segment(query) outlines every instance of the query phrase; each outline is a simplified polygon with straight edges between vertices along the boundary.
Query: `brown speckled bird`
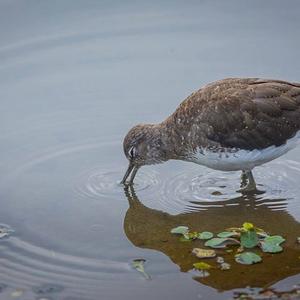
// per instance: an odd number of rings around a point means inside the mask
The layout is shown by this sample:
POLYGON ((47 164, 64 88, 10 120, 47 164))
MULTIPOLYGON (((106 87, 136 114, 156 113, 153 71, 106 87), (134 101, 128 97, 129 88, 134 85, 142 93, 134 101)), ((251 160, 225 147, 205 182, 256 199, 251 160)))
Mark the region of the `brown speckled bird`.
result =
POLYGON ((295 147, 300 140, 300 84, 277 80, 269 80, 254 78, 229 78, 209 84, 190 95, 187 99, 183 101, 173 114, 160 124, 141 124, 134 127, 129 131, 124 140, 124 152, 129 162, 129 166, 122 181, 123 184, 133 184, 133 180, 139 168, 144 165, 160 163, 172 159, 188 161, 203 165, 213 169, 225 171, 233 171, 242 170, 243 177, 247 179, 247 184, 243 187, 242 191, 252 191, 257 189, 252 173, 253 168, 277 158, 295 147), (129 176, 129 181, 125 182, 129 176))

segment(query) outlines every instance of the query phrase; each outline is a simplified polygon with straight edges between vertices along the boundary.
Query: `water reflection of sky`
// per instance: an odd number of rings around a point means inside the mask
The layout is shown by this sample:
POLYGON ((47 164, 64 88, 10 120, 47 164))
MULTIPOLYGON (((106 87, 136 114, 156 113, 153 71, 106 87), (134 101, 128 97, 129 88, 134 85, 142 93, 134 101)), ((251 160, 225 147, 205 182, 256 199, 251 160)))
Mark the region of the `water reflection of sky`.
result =
MULTIPOLYGON (((122 150, 122 140, 129 127, 140 122, 159 122, 169 115, 184 98, 202 85, 224 77, 241 76, 257 76, 299 81, 299 34, 300 26, 298 1, 196 1, 141 1, 15 1, 1 0, 0 5, 0 97, 1 109, 0 128, 0 196, 1 200, 0 223, 7 223, 16 231, 15 236, 1 244, 0 280, 14 288, 30 289, 43 283, 57 282, 66 288, 65 295, 98 300, 97 294, 118 300, 122 289, 122 298, 127 299, 141 295, 146 299, 196 297, 200 294, 211 299, 222 299, 224 295, 191 280, 189 274, 181 273, 165 254, 134 245, 134 237, 127 238, 122 229, 129 203, 118 183, 127 165, 122 150), (135 257, 144 257, 150 261, 147 268, 155 280, 145 286, 129 267, 128 262, 135 257), (119 289, 115 289, 114 281, 123 282, 119 289)), ((146 207, 165 211, 175 218, 183 213, 214 214, 216 207, 225 205, 228 212, 238 211, 237 192, 239 174, 210 171, 195 165, 178 162, 169 162, 163 165, 143 168, 138 175, 136 189, 140 200, 146 207)), ((299 148, 280 159, 254 171, 258 181, 267 192, 258 199, 241 206, 246 209, 267 210, 269 216, 282 216, 283 220, 296 224, 300 217, 298 201, 299 189, 299 148)), ((294 279, 284 281, 287 286, 299 278, 294 279)))

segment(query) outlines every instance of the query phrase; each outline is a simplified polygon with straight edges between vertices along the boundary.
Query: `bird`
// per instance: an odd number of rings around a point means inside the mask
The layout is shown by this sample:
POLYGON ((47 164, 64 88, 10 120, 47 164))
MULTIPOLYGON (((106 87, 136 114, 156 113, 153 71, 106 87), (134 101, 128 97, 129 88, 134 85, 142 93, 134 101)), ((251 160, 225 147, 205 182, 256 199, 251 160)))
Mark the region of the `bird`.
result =
POLYGON ((207 84, 186 98, 171 115, 159 124, 139 124, 130 129, 123 140, 123 150, 130 164, 120 184, 132 185, 137 172, 142 166, 162 163, 172 159, 192 162, 213 169, 223 171, 242 171, 241 178, 245 181, 241 186, 241 192, 250 192, 257 191, 256 183, 252 172, 254 168, 277 158, 296 147, 300 140, 300 83, 296 83, 279 80, 255 78, 227 78, 207 84))

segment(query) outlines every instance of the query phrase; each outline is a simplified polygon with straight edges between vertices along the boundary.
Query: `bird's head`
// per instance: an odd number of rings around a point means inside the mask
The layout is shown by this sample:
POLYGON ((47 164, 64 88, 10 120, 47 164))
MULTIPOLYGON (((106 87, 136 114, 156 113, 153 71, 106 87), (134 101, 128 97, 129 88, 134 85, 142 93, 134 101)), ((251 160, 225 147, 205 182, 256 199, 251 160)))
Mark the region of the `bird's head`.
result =
POLYGON ((121 183, 125 184, 128 177, 131 174, 130 178, 128 182, 129 185, 133 184, 133 180, 138 170, 141 166, 159 163, 166 160, 166 153, 163 146, 162 139, 161 131, 159 125, 145 124, 141 124, 133 127, 127 134, 124 139, 123 146, 124 152, 129 162, 128 168, 121 183))

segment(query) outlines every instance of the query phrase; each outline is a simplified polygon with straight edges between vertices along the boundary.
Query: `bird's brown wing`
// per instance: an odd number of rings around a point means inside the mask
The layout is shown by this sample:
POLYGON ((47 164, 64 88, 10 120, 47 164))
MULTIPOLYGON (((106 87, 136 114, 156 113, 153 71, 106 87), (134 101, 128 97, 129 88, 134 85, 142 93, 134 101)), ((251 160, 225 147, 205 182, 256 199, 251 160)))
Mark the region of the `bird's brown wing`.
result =
MULTIPOLYGON (((249 150, 266 148, 272 145, 280 146, 295 135, 300 129, 300 84, 296 84, 275 80, 264 80, 252 78, 250 79, 227 79, 216 82, 201 89, 186 99, 181 105, 172 118, 177 120, 181 118, 189 119, 191 124, 198 124, 196 129, 212 143, 223 147, 244 149, 249 150)), ((194 144, 200 144, 194 138, 194 144)), ((190 131, 194 131, 186 124, 190 131)))
POLYGON ((286 82, 267 80, 257 80, 237 87, 233 84, 231 88, 226 88, 218 94, 217 98, 212 101, 207 102, 206 108, 202 115, 202 122, 209 124, 213 129, 208 135, 208 139, 219 143, 223 146, 240 148, 249 150, 266 148, 272 145, 280 146, 295 135, 300 129, 300 85, 292 84, 286 82))

